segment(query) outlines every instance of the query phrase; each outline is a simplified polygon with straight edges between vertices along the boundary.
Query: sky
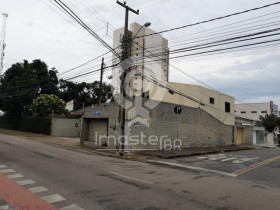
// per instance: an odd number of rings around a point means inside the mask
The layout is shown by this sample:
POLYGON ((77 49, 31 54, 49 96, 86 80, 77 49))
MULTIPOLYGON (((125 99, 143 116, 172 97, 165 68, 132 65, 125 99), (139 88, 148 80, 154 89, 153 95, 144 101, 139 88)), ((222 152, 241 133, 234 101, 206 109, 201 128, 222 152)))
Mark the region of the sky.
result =
MULTIPOLYGON (((54 67, 61 73, 79 65, 108 51, 104 46, 100 44, 97 40, 81 27, 74 23, 52 4, 53 0, 0 0, 0 12, 5 12, 9 14, 7 21, 6 38, 6 47, 4 63, 4 69, 9 68, 13 63, 21 62, 25 59, 31 61, 35 59, 40 59, 46 62, 50 68, 54 67)), ((243 51, 218 55, 172 60, 171 64, 179 68, 187 74, 221 92, 228 94, 245 103, 267 102, 272 100, 280 106, 280 83, 278 79, 280 70, 279 47, 275 45, 270 51, 261 52, 261 50, 243 51)), ((140 24, 151 22, 150 28, 156 31, 160 31, 209 19, 277 2, 272 0, 156 0, 144 1, 140 0, 126 0, 127 4, 136 10, 140 10, 140 15, 130 14, 129 23, 136 22, 140 24)), ((100 37, 111 46, 113 42, 112 32, 124 25, 124 9, 113 0, 65 0, 66 3, 74 8, 100 37), (108 24, 108 35, 107 32, 107 22, 108 24)), ((180 37, 192 41, 200 32, 247 19, 275 12, 280 11, 280 5, 261 10, 183 29, 161 34, 170 41, 171 50, 172 48, 172 39, 180 37)), ((170 67, 170 81, 202 85, 200 83, 170 67)), ((87 67, 75 72, 76 74, 100 67, 101 58, 87 67)), ((82 77, 79 81, 91 81, 99 79, 99 74, 82 77)), ((110 55, 105 58, 105 62, 111 63, 110 55)), ((280 20, 275 13, 275 21, 280 20)), ((205 32, 204 37, 207 38, 209 34, 205 32)), ((109 71, 106 76, 110 75, 109 71)))

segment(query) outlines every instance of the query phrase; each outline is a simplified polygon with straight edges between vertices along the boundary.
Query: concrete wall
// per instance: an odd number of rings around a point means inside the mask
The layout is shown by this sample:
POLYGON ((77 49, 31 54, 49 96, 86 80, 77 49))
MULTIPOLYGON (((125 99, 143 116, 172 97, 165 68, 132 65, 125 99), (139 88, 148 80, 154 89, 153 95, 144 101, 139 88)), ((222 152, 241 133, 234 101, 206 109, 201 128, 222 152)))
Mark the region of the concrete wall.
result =
POLYGON ((59 118, 53 118, 52 121, 52 130, 51 134, 52 136, 61 137, 80 137, 81 123, 81 119, 77 119, 59 118))
POLYGON ((248 144, 252 145, 253 143, 253 127, 251 126, 244 126, 243 130, 244 134, 244 144, 248 144))
POLYGON ((270 133, 266 133, 265 136, 266 144, 270 145, 274 145, 276 142, 274 140, 274 135, 271 131, 270 133))
MULTIPOLYGON (((196 147, 219 146, 229 145, 233 143, 233 131, 234 133, 233 126, 229 126, 222 123, 209 114, 205 111, 199 108, 194 108, 185 106, 181 106, 182 108, 182 113, 178 115, 178 137, 182 142, 182 147, 196 147)), ((170 139, 174 146, 174 140, 177 139, 177 123, 176 114, 174 113, 174 109, 175 105, 170 103, 161 102, 155 109, 150 110, 149 115, 149 128, 142 124, 132 125, 131 128, 131 136, 140 136, 142 131, 146 137, 143 138, 144 142, 147 145, 134 146, 130 149, 159 149, 161 145, 148 145, 148 136, 156 136, 158 139, 163 136, 167 136, 162 139, 170 139)))
MULTIPOLYGON (((233 143, 234 136, 234 131, 233 126, 226 125, 221 122, 202 109, 184 106, 182 106, 182 113, 178 115, 178 137, 182 142, 182 147, 196 147, 219 146, 229 145, 233 143)), ((156 145, 149 145, 148 137, 153 136, 159 138, 164 136, 163 140, 170 139, 173 145, 177 137, 177 120, 174 111, 175 104, 161 102, 156 108, 149 110, 148 114, 139 119, 140 121, 133 119, 129 119, 129 115, 133 116, 132 110, 127 110, 126 117, 131 132, 129 136, 137 136, 140 138, 142 132, 147 137, 143 137, 144 144, 141 144, 137 146, 131 146, 130 149, 157 149, 161 148, 159 140, 156 145), (149 125, 148 127, 140 123, 143 119, 148 121, 149 125)), ((82 118, 82 127, 81 140, 88 141, 88 123, 96 118, 108 118, 108 136, 118 136, 117 131, 118 123, 117 119, 118 115, 118 105, 115 103, 111 103, 104 106, 98 107, 94 106, 89 110, 86 111, 82 118), (94 115, 97 112, 101 114, 98 116, 94 115)), ((115 148, 114 139, 108 139, 109 148, 115 148)), ((150 100, 149 103, 157 103, 159 102, 150 100)), ((138 109, 134 109, 135 113, 137 113, 138 109)))

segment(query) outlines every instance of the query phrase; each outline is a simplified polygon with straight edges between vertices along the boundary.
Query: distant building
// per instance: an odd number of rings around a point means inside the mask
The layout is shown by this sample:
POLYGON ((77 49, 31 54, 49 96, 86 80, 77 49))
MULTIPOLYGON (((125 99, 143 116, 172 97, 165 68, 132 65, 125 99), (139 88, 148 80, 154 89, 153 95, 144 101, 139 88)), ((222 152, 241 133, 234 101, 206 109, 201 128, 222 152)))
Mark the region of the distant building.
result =
POLYGON ((240 117, 256 121, 259 121, 259 117, 262 116, 264 117, 267 114, 274 114, 278 117, 279 117, 279 113, 278 106, 271 101, 270 102, 258 103, 253 103, 239 104, 235 104, 235 115, 240 117))
MULTIPOLYGON (((141 72, 148 71, 148 73, 156 73, 159 78, 156 78, 164 82, 167 82, 169 78, 169 55, 168 40, 163 37, 151 29, 146 27, 141 27, 141 25, 137 23, 130 24, 129 37, 131 39, 135 37, 130 46, 128 50, 129 55, 133 60, 136 66, 137 66, 137 70, 141 72), (155 54, 158 56, 155 62, 148 62, 152 59, 148 57, 155 54), (153 69, 153 72, 152 72, 148 69, 153 69), (145 35, 153 34, 149 36, 145 36, 145 35)), ((117 53, 121 54, 122 50, 121 46, 124 32, 123 26, 122 28, 115 30, 113 36, 113 47, 117 53)), ((140 81, 142 78, 142 76, 135 76, 134 80, 140 81)), ((113 63, 116 63, 116 57, 114 54, 113 59, 113 63)))
POLYGON ((66 107, 65 108, 71 112, 72 110, 73 112, 74 107, 74 105, 73 101, 68 102, 66 103, 66 107))
MULTIPOLYGON (((279 117, 279 114, 278 105, 274 104, 273 100, 268 102, 260 103, 235 104, 235 115, 239 117, 240 118, 246 119, 252 121, 252 125, 256 125, 256 122, 260 121, 259 118, 261 116, 265 117, 266 114, 273 114, 279 117)), ((265 144, 272 145, 276 143, 278 139, 279 129, 277 126, 274 131, 270 133, 266 131, 265 134, 265 140, 263 141, 258 141, 256 137, 261 131, 258 131, 253 133, 253 138, 254 136, 253 142, 259 144, 265 144)), ((239 128, 240 132, 241 133, 241 128, 239 128)), ((243 128, 244 132, 242 133, 245 133, 245 131, 243 128)), ((255 126, 253 129, 256 128, 255 126)), ((241 134, 239 135, 242 136, 241 134)))

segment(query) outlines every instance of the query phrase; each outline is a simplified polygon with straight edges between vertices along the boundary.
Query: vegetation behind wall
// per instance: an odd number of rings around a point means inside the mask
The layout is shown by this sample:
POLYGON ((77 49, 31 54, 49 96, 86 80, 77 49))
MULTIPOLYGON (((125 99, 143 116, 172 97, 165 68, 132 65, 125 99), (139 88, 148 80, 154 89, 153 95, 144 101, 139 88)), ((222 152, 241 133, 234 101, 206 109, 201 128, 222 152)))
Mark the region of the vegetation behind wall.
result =
POLYGON ((22 117, 22 118, 11 116, 1 116, 0 119, 0 127, 3 128, 8 129, 17 130, 35 133, 50 135, 51 133, 52 119, 50 118, 29 117, 22 117))

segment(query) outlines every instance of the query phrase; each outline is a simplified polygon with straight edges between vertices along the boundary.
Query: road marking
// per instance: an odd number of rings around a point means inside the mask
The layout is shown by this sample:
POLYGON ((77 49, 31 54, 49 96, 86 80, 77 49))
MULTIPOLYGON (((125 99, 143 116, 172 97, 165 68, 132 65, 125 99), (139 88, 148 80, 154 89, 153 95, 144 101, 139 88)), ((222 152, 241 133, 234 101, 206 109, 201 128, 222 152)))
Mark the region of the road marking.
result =
POLYGON ((29 188, 28 190, 33 193, 37 193, 41 192, 48 191, 48 189, 42 186, 37 186, 39 187, 29 188))
POLYGON ((17 181, 16 183, 22 186, 25 185, 36 183, 32 180, 23 180, 21 181, 17 181))
POLYGON ((50 155, 57 157, 59 156, 56 154, 44 151, 39 151, 42 153, 50 155))
POLYGON ((62 208, 59 209, 61 210, 84 210, 84 209, 75 204, 73 205, 62 208))
POLYGON ((14 174, 10 175, 7 175, 8 178, 12 179, 24 177, 22 174, 14 174))
POLYGON ((141 182, 149 184, 153 184, 153 183, 146 181, 131 177, 130 177, 120 174, 110 171, 110 173, 116 175, 129 179, 141 182))
POLYGON ((222 154, 219 154, 215 155, 211 155, 199 157, 196 158, 201 159, 206 159, 214 161, 219 161, 224 162, 233 160, 232 161, 232 163, 236 164, 243 163, 248 161, 252 161, 253 160, 258 159, 258 157, 248 158, 247 156, 241 155, 230 155, 222 154))
POLYGON ((256 157, 254 158, 242 158, 238 160, 232 161, 232 163, 237 164, 249 161, 251 161, 259 158, 256 157))
POLYGON ((42 199, 46 201, 46 202, 51 204, 57 202, 65 200, 66 199, 61 196, 57 194, 53 194, 53 195, 42 197, 42 199))
POLYGON ((0 165, 0 169, 8 167, 5 165, 0 165))
POLYGON ((238 170, 238 171, 233 172, 233 174, 240 175, 244 173, 254 169, 261 166, 269 163, 276 160, 280 159, 280 156, 276 156, 276 157, 271 158, 258 163, 250 166, 246 168, 238 170))
POLYGON ((223 159, 221 161, 223 162, 237 159, 237 157, 233 157, 229 158, 223 159))
POLYGON ((151 161, 150 159, 150 162, 159 163, 171 166, 175 166, 177 167, 189 169, 194 170, 201 171, 210 172, 222 175, 234 177, 238 177, 236 176, 238 175, 234 174, 221 171, 214 170, 205 168, 190 166, 189 166, 173 163, 161 161, 151 161))
POLYGON ((4 170, 0 170, 0 173, 4 174, 7 173, 12 173, 16 171, 13 169, 2 169, 4 170))

